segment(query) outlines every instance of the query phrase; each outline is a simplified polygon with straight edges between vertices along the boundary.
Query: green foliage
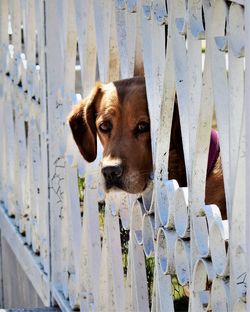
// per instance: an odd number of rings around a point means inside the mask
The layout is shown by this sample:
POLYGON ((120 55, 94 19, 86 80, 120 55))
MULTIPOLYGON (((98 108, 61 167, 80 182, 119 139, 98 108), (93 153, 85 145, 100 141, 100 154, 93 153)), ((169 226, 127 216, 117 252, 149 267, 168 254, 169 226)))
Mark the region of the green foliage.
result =
POLYGON ((79 197, 80 205, 83 204, 84 200, 84 195, 85 181, 84 177, 79 177, 78 175, 78 185, 79 197))
POLYGON ((120 219, 119 221, 120 225, 120 236, 121 242, 122 256, 123 268, 124 276, 127 277, 128 259, 128 253, 129 235, 129 230, 127 230, 122 227, 122 223, 120 219))
POLYGON ((179 284, 176 276, 173 276, 172 279, 172 290, 174 302, 175 311, 181 312, 188 311, 188 304, 189 300, 187 296, 185 294, 183 287, 179 284))
POLYGON ((172 291, 174 300, 177 300, 181 298, 185 295, 183 287, 179 284, 176 276, 173 276, 172 279, 172 291))
POLYGON ((98 202, 99 219, 99 227, 101 243, 102 244, 104 233, 104 228, 105 212, 105 201, 102 201, 98 202))
POLYGON ((146 274, 147 278, 148 294, 150 306, 151 306, 152 302, 153 292, 153 285, 154 277, 155 261, 155 257, 151 256, 152 257, 145 257, 146 274))

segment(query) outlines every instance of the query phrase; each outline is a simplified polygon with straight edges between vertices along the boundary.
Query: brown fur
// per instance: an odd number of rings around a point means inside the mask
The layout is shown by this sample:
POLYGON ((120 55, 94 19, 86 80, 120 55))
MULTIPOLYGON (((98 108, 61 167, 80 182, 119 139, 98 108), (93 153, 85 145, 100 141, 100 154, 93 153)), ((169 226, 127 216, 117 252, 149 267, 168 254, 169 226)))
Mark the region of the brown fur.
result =
MULTIPOLYGON (((91 93, 90 96, 81 101, 72 111, 69 117, 69 122, 75 140, 83 157, 90 162, 96 158, 96 137, 98 136, 103 146, 103 173, 105 180, 106 190, 119 188, 130 193, 138 193, 143 191, 147 187, 150 174, 152 170, 152 162, 151 147, 149 123, 149 115, 147 105, 145 82, 144 77, 136 77, 130 79, 122 80, 104 85, 100 83, 96 84, 91 93), (112 174, 112 179, 108 180, 107 176, 109 173, 105 172, 106 167, 111 168, 118 168, 121 170, 112 174), (108 130, 111 124, 112 128, 107 132, 103 132, 103 127, 108 130), (145 131, 141 132, 142 127, 145 131)), ((178 106, 176 102, 174 110, 170 143, 169 164, 169 179, 176 179, 180 186, 186 186, 186 180, 184 156, 183 151, 178 110, 178 106)), ((223 218, 226 218, 226 210, 223 179, 222 169, 220 157, 219 156, 213 169, 207 178, 205 203, 210 203, 217 204, 221 210, 223 218)))

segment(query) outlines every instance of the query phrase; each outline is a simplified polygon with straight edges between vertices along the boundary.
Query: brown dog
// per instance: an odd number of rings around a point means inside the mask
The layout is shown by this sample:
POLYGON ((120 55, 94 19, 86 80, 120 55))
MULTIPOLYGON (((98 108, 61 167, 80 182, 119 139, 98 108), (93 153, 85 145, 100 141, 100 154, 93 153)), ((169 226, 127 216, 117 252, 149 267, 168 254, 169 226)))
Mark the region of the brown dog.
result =
MULTIPOLYGON (((97 134, 103 146, 103 152, 102 173, 104 178, 106 191, 114 189, 121 189, 130 193, 139 193, 145 190, 149 182, 152 169, 152 162, 150 132, 150 121, 147 104, 145 81, 143 77, 136 77, 105 84, 97 83, 90 95, 79 103, 72 111, 69 117, 69 122, 74 138, 83 157, 89 162, 95 161, 97 150, 97 134)), ((186 186, 186 180, 184 156, 183 152, 178 107, 176 102, 174 110, 171 134, 169 160, 169 179, 176 179, 180 186, 186 186)), ((219 205, 223 218, 226 218, 226 210, 223 179, 221 162, 218 149, 207 175, 205 203, 209 204, 211 203, 219 205)))

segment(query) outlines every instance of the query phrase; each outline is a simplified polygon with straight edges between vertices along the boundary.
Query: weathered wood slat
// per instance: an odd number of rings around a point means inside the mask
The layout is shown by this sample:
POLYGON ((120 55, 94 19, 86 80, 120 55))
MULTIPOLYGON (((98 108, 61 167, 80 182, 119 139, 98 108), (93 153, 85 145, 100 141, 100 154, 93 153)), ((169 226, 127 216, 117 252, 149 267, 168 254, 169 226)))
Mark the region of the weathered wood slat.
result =
POLYGON ((9 245, 16 256, 22 268, 29 279, 32 283, 43 303, 48 306, 50 305, 50 287, 49 278, 46 273, 41 271, 40 262, 39 257, 32 253, 31 249, 27 247, 25 240, 18 232, 16 225, 10 220, 6 214, 4 207, 1 204, 0 215, 0 222, 1 230, 9 245))

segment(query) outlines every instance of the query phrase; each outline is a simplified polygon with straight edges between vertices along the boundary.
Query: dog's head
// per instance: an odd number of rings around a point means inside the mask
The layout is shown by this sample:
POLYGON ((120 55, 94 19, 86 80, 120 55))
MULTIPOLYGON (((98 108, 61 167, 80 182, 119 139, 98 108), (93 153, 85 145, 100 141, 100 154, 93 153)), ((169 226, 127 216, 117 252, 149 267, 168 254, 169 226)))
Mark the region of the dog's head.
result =
POLYGON ((97 83, 90 95, 79 103, 71 112, 69 118, 69 122, 74 138, 83 157, 89 162, 95 161, 97 151, 97 135, 103 146, 103 150, 102 173, 104 178, 106 190, 121 189, 130 193, 138 193, 143 191, 147 186, 152 168, 151 143, 150 136, 150 122, 147 104, 145 81, 143 77, 137 77, 129 79, 122 80, 106 84, 97 83))

